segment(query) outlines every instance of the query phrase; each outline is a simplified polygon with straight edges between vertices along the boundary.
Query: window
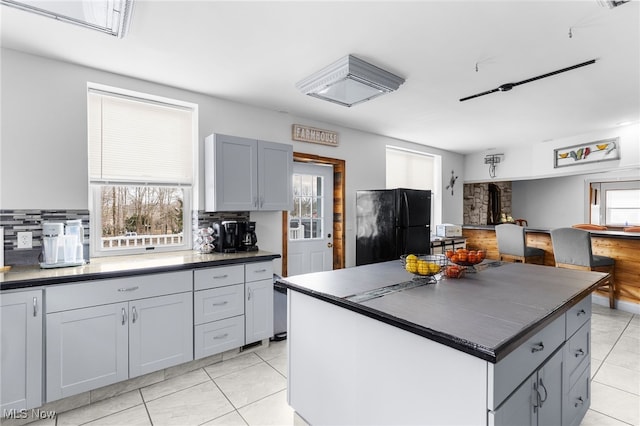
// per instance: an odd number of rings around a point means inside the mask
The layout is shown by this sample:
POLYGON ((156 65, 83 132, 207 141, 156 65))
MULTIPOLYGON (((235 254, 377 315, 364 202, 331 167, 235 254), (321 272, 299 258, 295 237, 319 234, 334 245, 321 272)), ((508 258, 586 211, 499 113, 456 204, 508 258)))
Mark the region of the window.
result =
POLYGON ((425 190, 431 190, 432 194, 431 229, 435 231, 434 224, 442 223, 442 201, 439 188, 441 187, 441 157, 437 155, 432 155, 424 153, 391 146, 386 146, 386 188, 390 189, 395 188, 403 188, 425 190))
POLYGON ((640 225, 640 181, 618 181, 614 182, 603 182, 591 183, 591 223, 600 224, 610 227, 618 227, 635 226, 640 225))
POLYGON ((91 256, 137 253, 138 252, 191 249, 191 220, 193 185, 195 172, 194 149, 197 124, 197 105, 91 84, 88 91, 88 125, 89 171, 91 206, 91 256))
POLYGON ((322 205, 324 193, 324 184, 322 176, 298 174, 293 174, 293 210, 289 212, 289 240, 310 239, 315 239, 320 238, 324 235, 322 227, 323 226, 322 205))

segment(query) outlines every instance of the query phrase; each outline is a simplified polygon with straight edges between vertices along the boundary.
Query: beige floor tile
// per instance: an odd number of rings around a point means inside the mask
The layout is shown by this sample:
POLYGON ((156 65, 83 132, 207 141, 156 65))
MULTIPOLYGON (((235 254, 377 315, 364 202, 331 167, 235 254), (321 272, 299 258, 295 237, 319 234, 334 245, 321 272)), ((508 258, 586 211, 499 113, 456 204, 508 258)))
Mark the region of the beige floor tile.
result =
POLYGON ((158 398, 211 380, 207 374, 203 369, 199 369, 175 377, 164 381, 141 389, 141 391, 144 401, 147 402, 158 398))
POLYGON ((229 402, 216 386, 214 383, 209 381, 171 394, 151 401, 146 404, 151 419, 154 426, 169 425, 198 425, 219 417, 234 410, 233 406, 229 402))
POLYGON ((613 364, 622 367, 639 372, 640 372, 640 352, 634 350, 632 351, 629 350, 622 344, 623 340, 623 338, 612 350, 607 358, 607 363, 613 364))
POLYGON ((244 369, 215 379, 215 382, 235 407, 239 408, 285 389, 287 384, 286 379, 272 367, 262 361, 261 363, 244 369))
POLYGON ((143 403, 139 390, 135 390, 79 408, 59 414, 57 422, 57 426, 79 425, 111 415, 143 403))
POLYGON ((640 425, 640 397, 624 391, 596 382, 592 382, 591 386, 592 392, 591 405, 591 409, 605 415, 627 423, 636 426, 640 425))
POLYGON ((232 412, 211 421, 205 423, 201 426, 247 426, 247 423, 237 411, 232 412))
POLYGON ((124 425, 131 426, 151 426, 151 422, 144 404, 142 404, 128 409, 93 421, 85 424, 85 426, 120 426, 124 425))
POLYGON ((282 356, 287 354, 287 340, 278 341, 270 342, 269 346, 263 349, 260 349, 255 352, 262 360, 268 361, 274 358, 282 356))
POLYGON ((593 410, 588 410, 585 416, 579 426, 627 426, 627 424, 621 421, 605 415, 593 410))
POLYGON ((251 366, 263 362, 261 358, 254 353, 248 353, 228 360, 205 367, 205 370, 210 377, 214 379, 221 376, 244 369, 251 366))
POLYGON ((267 361, 267 363, 277 370, 277 371, 285 377, 287 377, 288 371, 288 357, 286 354, 271 359, 267 361))
POLYGON ((593 381, 603 384, 640 396, 640 371, 636 371, 632 370, 612 364, 606 359, 601 367, 593 378, 593 381))
POLYGON ((292 426, 294 419, 294 411, 287 403, 286 389, 275 394, 248 405, 238 410, 242 416, 250 426, 267 425, 292 426))

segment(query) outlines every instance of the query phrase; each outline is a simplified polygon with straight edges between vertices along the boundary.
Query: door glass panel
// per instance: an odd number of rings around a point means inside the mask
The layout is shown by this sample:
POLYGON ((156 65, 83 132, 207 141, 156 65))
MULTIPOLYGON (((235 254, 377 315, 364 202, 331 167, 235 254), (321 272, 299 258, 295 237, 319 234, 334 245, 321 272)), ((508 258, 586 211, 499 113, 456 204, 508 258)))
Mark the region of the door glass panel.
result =
POLYGON ((323 176, 294 174, 292 179, 293 185, 293 195, 294 207, 289 213, 289 240, 314 239, 323 239, 323 204, 322 200, 323 192, 323 176))

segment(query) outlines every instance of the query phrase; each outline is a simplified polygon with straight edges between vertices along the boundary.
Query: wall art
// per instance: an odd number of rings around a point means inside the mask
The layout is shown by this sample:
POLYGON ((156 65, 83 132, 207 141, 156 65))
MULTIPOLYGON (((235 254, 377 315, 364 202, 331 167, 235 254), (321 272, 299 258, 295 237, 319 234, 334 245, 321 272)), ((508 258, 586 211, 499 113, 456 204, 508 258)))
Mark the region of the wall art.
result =
POLYGON ((616 160, 620 160, 620 148, 619 137, 608 139, 577 145, 571 146, 554 150, 554 168, 586 164, 605 161, 616 160))

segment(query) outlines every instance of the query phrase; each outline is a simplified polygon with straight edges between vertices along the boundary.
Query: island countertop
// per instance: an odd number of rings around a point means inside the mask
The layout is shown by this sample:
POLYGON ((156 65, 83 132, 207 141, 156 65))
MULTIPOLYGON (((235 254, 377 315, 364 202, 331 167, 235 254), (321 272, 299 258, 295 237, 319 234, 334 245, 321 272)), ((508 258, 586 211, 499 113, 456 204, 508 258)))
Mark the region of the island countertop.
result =
POLYGON ((0 273, 0 290, 8 290, 65 283, 159 273, 253 262, 268 261, 282 257, 278 254, 260 250, 256 251, 223 254, 219 253, 202 254, 191 250, 182 251, 96 258, 91 259, 90 263, 80 266, 46 269, 42 269, 37 266, 24 266, 14 267, 8 272, 0 273))
POLYGON ((592 292, 607 275, 603 273, 571 270, 526 264, 502 264, 494 262, 499 267, 489 267, 476 273, 470 273, 461 279, 443 279, 434 284, 413 285, 412 276, 406 272, 399 261, 387 262, 326 272, 313 273, 284 278, 279 283, 290 289, 359 313, 456 349, 493 363, 497 363, 521 344, 592 292))

